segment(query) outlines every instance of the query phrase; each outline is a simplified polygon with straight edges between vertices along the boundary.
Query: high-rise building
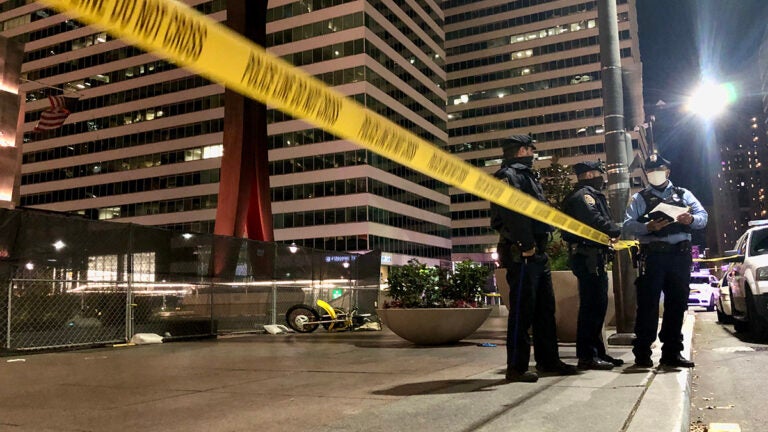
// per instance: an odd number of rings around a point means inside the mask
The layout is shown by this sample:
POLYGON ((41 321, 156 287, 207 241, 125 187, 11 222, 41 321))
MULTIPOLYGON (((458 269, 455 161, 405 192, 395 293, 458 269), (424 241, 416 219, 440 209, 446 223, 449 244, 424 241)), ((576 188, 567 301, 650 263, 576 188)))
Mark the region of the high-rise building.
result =
MULTIPOLYGON (((187 231, 212 232, 217 202, 224 111, 222 87, 115 39, 34 2, 13 0, 0 4, 0 29, 3 35, 25 43, 22 89, 27 92, 21 205, 83 214, 87 217, 162 226, 187 231), (80 98, 64 126, 52 132, 33 132, 41 112, 48 107, 48 95, 64 94, 80 98)), ((275 110, 270 110, 268 133, 275 239, 327 250, 382 250, 396 264, 414 256, 435 264, 450 259, 449 197, 443 184, 275 110)), ((430 0, 415 0, 404 2, 335 0, 270 1, 267 17, 267 47, 273 52, 373 110, 442 148, 446 144, 445 83, 442 16, 438 4, 430 0)), ((226 1, 186 1, 219 22, 226 20, 226 1)))
MULTIPOLYGON (((585 159, 605 158, 596 1, 584 0, 451 0, 440 3, 435 0, 270 0, 267 15, 267 49, 421 137, 491 172, 500 164, 499 139, 514 133, 532 133, 538 141, 540 158, 566 165, 585 159)), ((186 231, 213 232, 223 140, 224 88, 30 0, 8 0, 0 4, 0 35, 25 43, 22 90, 26 92, 21 205, 82 214, 86 217, 161 226, 186 231), (49 106, 47 96, 62 93, 79 98, 64 126, 50 132, 33 132, 41 112, 49 106)), ((382 249, 385 261, 398 265, 413 257, 432 264, 465 257, 488 263, 498 236, 488 228, 488 203, 441 183, 276 110, 268 110, 269 153, 275 240, 323 249, 352 251, 382 249)), ((639 66, 635 0, 617 1, 622 61, 627 66, 639 66)), ((226 0, 184 0, 217 21, 226 21, 226 0)))
POLYGON ((765 123, 761 112, 760 101, 755 98, 748 98, 736 108, 732 108, 727 116, 718 120, 722 125, 719 129, 719 146, 720 166, 713 181, 715 190, 713 197, 716 217, 717 248, 720 253, 734 248, 736 240, 749 228, 749 221, 768 219, 768 202, 765 197, 768 186, 768 170, 763 166, 768 160, 768 150, 766 144, 765 123))
MULTIPOLYGON (((446 46, 448 81, 448 151, 459 155, 472 164, 492 172, 498 169, 501 159, 500 140, 511 134, 532 134, 538 141, 539 166, 545 166, 552 161, 568 166, 585 159, 606 159, 604 129, 597 1, 504 0, 448 0, 443 3, 446 25, 446 46)), ((489 204, 467 193, 451 189, 453 259, 469 258, 479 262, 491 262, 498 236, 489 226, 489 204)), ((639 71, 640 57, 637 28, 637 17, 634 0, 619 0, 617 11, 622 66, 639 71)), ((642 113, 642 100, 634 99, 625 104, 642 113)), ((629 88, 628 95, 641 93, 639 88, 629 88)), ((640 79, 627 84, 640 87, 640 79)), ((634 177, 635 186, 639 185, 639 178, 634 177)), ((626 128, 632 130, 635 125, 627 124, 626 128)))
MULTIPOLYGON (((413 257, 435 264, 450 260, 450 223, 447 187, 422 173, 407 168, 272 109, 269 129, 272 200, 276 238, 327 250, 356 250, 379 249, 397 265, 413 257)), ((305 70, 367 107, 439 147, 446 145, 444 24, 438 2, 431 0, 388 1, 313 0, 315 1, 271 2, 267 18, 267 45, 272 53, 305 70)))

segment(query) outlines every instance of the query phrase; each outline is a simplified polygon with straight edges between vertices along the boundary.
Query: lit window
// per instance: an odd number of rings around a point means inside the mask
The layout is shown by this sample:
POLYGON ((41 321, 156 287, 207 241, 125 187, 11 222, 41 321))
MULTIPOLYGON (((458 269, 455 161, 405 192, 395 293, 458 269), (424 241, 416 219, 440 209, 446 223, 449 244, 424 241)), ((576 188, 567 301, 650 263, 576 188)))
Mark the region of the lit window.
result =
POLYGON ((217 145, 207 146, 203 148, 203 159, 217 158, 223 156, 223 144, 219 144, 217 145))

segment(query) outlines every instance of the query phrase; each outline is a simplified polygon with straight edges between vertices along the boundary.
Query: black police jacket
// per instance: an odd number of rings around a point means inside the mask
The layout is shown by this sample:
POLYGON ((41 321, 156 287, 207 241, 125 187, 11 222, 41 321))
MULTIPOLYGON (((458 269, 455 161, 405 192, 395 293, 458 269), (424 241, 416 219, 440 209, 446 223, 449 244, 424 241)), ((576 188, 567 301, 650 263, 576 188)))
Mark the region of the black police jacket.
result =
MULTIPOLYGON (((507 243, 515 246, 521 251, 527 251, 538 245, 540 249, 547 243, 548 234, 554 230, 550 225, 543 223, 501 206, 491 203, 490 213, 491 217, 491 225, 500 235, 500 243, 507 243)), ((520 163, 505 161, 502 166, 494 175, 496 177, 527 194, 531 195, 541 201, 546 202, 542 187, 532 169, 520 163)))
MULTIPOLYGON (((574 190, 564 199, 561 207, 563 212, 577 220, 613 238, 619 237, 621 233, 621 226, 613 222, 610 215, 606 198, 604 194, 591 186, 581 183, 577 183, 574 190)), ((592 246, 603 246, 598 243, 588 240, 565 231, 562 231, 562 237, 566 242, 584 244, 592 246)))

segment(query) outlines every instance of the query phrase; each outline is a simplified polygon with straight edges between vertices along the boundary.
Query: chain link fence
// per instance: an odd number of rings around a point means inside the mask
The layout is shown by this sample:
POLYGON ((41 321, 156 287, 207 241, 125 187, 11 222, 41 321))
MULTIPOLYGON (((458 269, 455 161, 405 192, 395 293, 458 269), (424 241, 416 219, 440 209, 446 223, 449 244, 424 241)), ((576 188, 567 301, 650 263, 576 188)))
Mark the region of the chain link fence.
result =
POLYGON ((127 342, 135 333, 155 333, 170 339, 259 330, 268 324, 285 324, 285 311, 295 304, 315 305, 317 298, 347 309, 357 307, 362 313, 374 313, 379 290, 380 253, 355 254, 314 250, 308 248, 202 234, 180 233, 144 226, 86 220, 80 217, 42 211, 0 209, 0 350, 26 350, 85 346, 127 342))

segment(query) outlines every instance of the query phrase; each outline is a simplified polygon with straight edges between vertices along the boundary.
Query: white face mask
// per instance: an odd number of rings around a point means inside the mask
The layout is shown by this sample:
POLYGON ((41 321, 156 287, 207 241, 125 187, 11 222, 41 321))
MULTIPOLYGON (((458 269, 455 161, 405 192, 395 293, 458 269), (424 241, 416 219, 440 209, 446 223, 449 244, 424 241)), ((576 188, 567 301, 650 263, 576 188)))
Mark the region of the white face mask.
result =
POLYGON ((666 171, 652 171, 647 174, 648 180, 650 184, 657 187, 663 185, 667 180, 666 171))

